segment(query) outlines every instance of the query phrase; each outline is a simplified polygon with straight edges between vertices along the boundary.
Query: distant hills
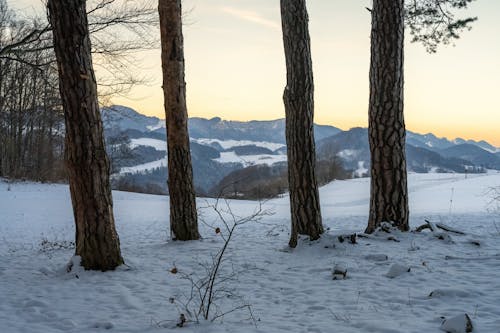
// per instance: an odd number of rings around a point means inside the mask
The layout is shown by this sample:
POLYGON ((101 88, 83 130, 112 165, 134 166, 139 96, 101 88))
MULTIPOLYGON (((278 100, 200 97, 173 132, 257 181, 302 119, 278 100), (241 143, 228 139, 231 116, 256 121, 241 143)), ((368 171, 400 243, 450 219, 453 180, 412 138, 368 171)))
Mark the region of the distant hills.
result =
MULTIPOLYGON (((258 165, 281 168, 286 160, 285 131, 285 119, 266 121, 227 121, 217 117, 212 119, 190 118, 188 125, 190 134, 195 184, 199 193, 209 193, 225 177, 238 170, 258 165)), ((128 151, 125 158, 118 158, 115 164, 115 181, 125 182, 129 181, 136 186, 144 186, 148 183, 150 188, 156 188, 158 192, 166 191, 166 133, 164 120, 143 115, 130 108, 122 106, 113 106, 101 109, 107 142, 115 142, 114 138, 119 137, 127 138, 128 151)), ((407 131, 407 167, 410 172, 484 172, 486 168, 500 170, 500 149, 484 141, 465 140, 460 138, 453 140, 436 137, 433 133, 421 134, 407 131)), ((323 125, 314 125, 317 154, 319 160, 337 160, 355 176, 367 176, 370 160, 367 129, 358 127, 343 131, 333 126, 323 125)))
MULTIPOLYGON (((191 138, 198 139, 215 139, 227 141, 230 140, 279 143, 285 144, 285 119, 281 119, 268 121, 250 121, 246 122, 238 121, 227 121, 217 117, 209 119, 194 117, 189 119, 189 131, 191 138)), ((165 139, 166 135, 165 128, 165 121, 156 117, 151 117, 140 114, 130 108, 123 106, 111 106, 102 109, 102 118, 106 129, 113 131, 128 131, 133 138, 143 134, 148 137, 165 139)), ((315 135, 317 141, 341 132, 341 130, 332 126, 315 124, 315 135)))

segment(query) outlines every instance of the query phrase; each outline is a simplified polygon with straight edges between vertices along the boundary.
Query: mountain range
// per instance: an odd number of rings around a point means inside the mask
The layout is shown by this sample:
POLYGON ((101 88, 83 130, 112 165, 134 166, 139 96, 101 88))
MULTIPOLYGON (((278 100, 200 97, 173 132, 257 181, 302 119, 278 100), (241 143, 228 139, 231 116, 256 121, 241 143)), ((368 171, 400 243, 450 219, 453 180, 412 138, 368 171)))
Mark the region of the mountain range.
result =
MULTIPOLYGON (((285 128, 285 119, 265 121, 227 121, 217 117, 208 119, 194 117, 189 119, 188 125, 190 136, 195 184, 199 192, 207 193, 232 172, 256 165, 277 166, 281 167, 286 161, 285 128)), ((101 109, 107 142, 114 142, 113 138, 118 136, 126 138, 130 151, 127 158, 118 160, 115 170, 115 178, 136 184, 155 183, 154 186, 166 190, 166 142, 165 121, 156 117, 145 116, 126 106, 112 106, 101 109)), ((465 140, 460 138, 452 140, 436 137, 433 133, 421 134, 407 131, 406 146, 408 172, 483 172, 487 169, 500 170, 500 149, 484 141, 465 140)), ((367 176, 370 161, 367 129, 358 127, 345 131, 333 126, 315 124, 314 128, 318 160, 337 160, 355 176, 367 176)))

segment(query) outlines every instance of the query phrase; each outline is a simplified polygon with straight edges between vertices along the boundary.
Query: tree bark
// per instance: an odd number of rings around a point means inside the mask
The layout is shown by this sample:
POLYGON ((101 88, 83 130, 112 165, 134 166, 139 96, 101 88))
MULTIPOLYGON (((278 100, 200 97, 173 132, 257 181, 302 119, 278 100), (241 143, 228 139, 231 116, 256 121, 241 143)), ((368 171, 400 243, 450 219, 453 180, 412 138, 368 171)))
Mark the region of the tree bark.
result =
POLYGON ((54 44, 59 74, 59 84, 65 116, 66 131, 65 144, 65 155, 76 227, 76 255, 81 256, 81 264, 86 269, 101 270, 103 271, 113 269, 123 263, 117 234, 115 228, 112 205, 112 197, 109 179, 109 163, 106 155, 103 137, 103 128, 98 105, 96 81, 93 71, 85 0, 48 0, 48 8, 53 32, 54 44))
POLYGON ((371 154, 371 185, 369 218, 366 232, 371 233, 384 221, 392 223, 401 230, 405 231, 409 230, 409 215, 405 147, 405 127, 403 111, 403 83, 404 15, 404 0, 374 0, 372 12, 370 83, 369 116, 369 142, 371 154))
POLYGON ((182 18, 181 0, 159 0, 160 31, 161 35, 164 102, 166 118, 168 158, 168 183, 170 202, 170 217, 171 237, 175 240, 192 240, 199 239, 195 193, 194 188, 188 129, 187 125, 188 119, 186 100, 186 85, 184 75, 185 69, 182 28, 182 18))
POLYGON ((288 165, 288 173, 291 214, 291 236, 289 245, 294 248, 297 244, 297 234, 306 234, 313 240, 319 238, 323 231, 320 208, 319 195, 315 170, 315 145, 313 127, 314 101, 314 90, 310 41, 308 26, 308 17, 305 0, 280 0, 284 47, 287 73, 287 84, 285 88, 283 97, 286 116, 286 134, 288 165))

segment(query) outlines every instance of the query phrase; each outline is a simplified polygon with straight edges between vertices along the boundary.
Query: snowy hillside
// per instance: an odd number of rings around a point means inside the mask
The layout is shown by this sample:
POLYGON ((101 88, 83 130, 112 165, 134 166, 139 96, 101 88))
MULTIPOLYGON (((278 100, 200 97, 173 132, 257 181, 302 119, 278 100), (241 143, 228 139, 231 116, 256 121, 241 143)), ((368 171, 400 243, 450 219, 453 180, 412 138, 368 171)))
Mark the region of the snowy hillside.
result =
MULTIPOLYGON (((286 161, 285 124, 283 119, 268 121, 227 121, 217 117, 212 119, 190 118, 188 123, 192 145, 197 144, 193 151, 195 186, 207 193, 212 189, 230 173, 234 171, 256 165, 275 165, 286 161)), ((500 155, 496 154, 497 148, 484 141, 466 141, 459 138, 452 140, 436 137, 433 133, 419 134, 407 131, 407 165, 409 171, 422 172, 482 172, 486 169, 500 169, 500 155)), ((315 138, 317 142, 317 157, 321 160, 330 160, 336 156, 342 163, 343 167, 355 175, 365 175, 370 166, 370 156, 366 128, 353 128, 347 131, 342 131, 333 126, 315 125, 315 138)), ((132 109, 122 106, 114 106, 101 109, 107 137, 122 133, 131 139, 130 148, 155 149, 158 153, 166 151, 164 120, 154 117, 149 117, 138 113, 132 109)), ((144 160, 144 150, 137 156, 126 160, 124 164, 116 166, 122 177, 134 178, 136 183, 153 183, 166 191, 164 180, 157 182, 147 175, 157 168, 166 166, 166 159, 155 157, 144 160)), ((161 174, 166 174, 166 170, 161 170, 161 174)))
MULTIPOLYGON (((259 221, 246 224, 237 229, 224 270, 237 274, 222 284, 218 288, 232 291, 233 296, 218 301, 219 311, 226 312, 246 304, 251 306, 251 315, 246 308, 229 313, 212 323, 204 322, 198 324, 188 321, 184 328, 174 327, 184 309, 178 305, 191 291, 190 283, 180 277, 192 274, 203 275, 203 264, 223 246, 222 237, 207 225, 222 226, 210 208, 202 208, 200 230, 204 240, 184 243, 168 241, 168 197, 114 192, 114 206, 117 228, 126 265, 113 272, 89 272, 77 270, 67 274, 65 268, 73 253, 74 228, 68 186, 62 185, 0 182, 0 305, 0 332, 121 332, 227 332, 339 332, 343 333, 438 332, 443 320, 468 313, 477 333, 500 333, 500 215, 487 211, 491 197, 486 193, 491 186, 500 186, 500 173, 474 175, 452 174, 410 174, 409 181, 412 228, 423 224, 425 219, 446 224, 467 234, 461 235, 450 233, 382 233, 366 238, 358 238, 357 244, 339 240, 337 236, 363 231, 367 221, 369 190, 369 178, 332 182, 320 190, 324 223, 328 230, 319 241, 312 242, 302 239, 295 250, 287 248, 290 219, 288 197, 267 201, 263 207, 275 212, 259 221), (333 268, 347 271, 345 277, 341 274, 332 279, 333 268), (177 275, 169 272, 177 267, 177 275)), ((230 201, 230 206, 235 215, 248 216, 259 206, 253 201, 230 201)), ((215 202, 199 198, 199 208, 215 202)), ((458 327, 457 319, 446 324, 458 327)))
MULTIPOLYGON (((257 166, 269 167, 277 175, 286 162, 285 127, 284 119, 265 121, 231 121, 218 118, 207 119, 194 117, 189 119, 188 123, 190 136, 195 189, 203 195, 214 195, 215 191, 220 188, 227 178, 234 178, 235 173, 253 173, 247 169, 257 166)), ((167 174, 165 121, 159 118, 145 116, 128 107, 120 106, 113 106, 101 109, 107 142, 117 143, 116 137, 129 137, 131 154, 113 159, 113 188, 151 193, 168 193, 165 181, 167 174)), ((423 173, 444 173, 457 172, 480 173, 490 169, 500 170, 500 154, 497 148, 484 141, 466 141, 459 138, 452 140, 436 137, 433 133, 419 134, 407 130, 407 141, 406 150, 408 171, 423 173)), ((370 168, 370 156, 367 129, 358 127, 343 131, 335 127, 315 124, 316 154, 318 161, 338 161, 345 171, 333 178, 366 176, 370 168)), ((108 151, 114 150, 108 143, 108 151)), ((267 182, 276 181, 275 177, 267 182)))

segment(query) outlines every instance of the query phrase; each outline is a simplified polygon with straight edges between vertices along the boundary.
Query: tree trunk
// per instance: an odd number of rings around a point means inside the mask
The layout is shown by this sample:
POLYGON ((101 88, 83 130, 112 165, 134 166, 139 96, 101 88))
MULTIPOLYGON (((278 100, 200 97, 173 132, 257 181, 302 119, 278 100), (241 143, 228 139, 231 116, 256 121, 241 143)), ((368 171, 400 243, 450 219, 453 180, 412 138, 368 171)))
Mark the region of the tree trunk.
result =
POLYGON ((81 264, 85 269, 104 270, 114 269, 123 262, 120 251, 119 240, 115 228, 112 205, 112 197, 109 179, 109 163, 106 155, 103 137, 103 128, 98 105, 96 82, 92 65, 91 53, 85 0, 48 0, 50 20, 53 30, 54 44, 59 73, 59 83, 66 123, 65 154, 76 226, 76 255, 81 256, 81 264))
POLYGON ((405 146, 405 128, 403 110, 403 82, 404 14, 404 0, 374 0, 372 12, 370 83, 369 118, 369 140, 371 155, 371 191, 369 220, 366 232, 371 233, 382 221, 391 222, 401 230, 405 231, 409 230, 409 216, 405 146))
POLYGON ((186 85, 184 77, 185 67, 183 45, 181 0, 159 0, 160 31, 161 35, 164 102, 166 118, 168 156, 168 183, 170 202, 170 217, 171 237, 175 240, 192 240, 199 239, 195 193, 194 188, 188 129, 187 125, 188 119, 186 100, 186 85))
POLYGON ((286 60, 287 78, 287 84, 285 88, 283 97, 286 116, 286 132, 288 167, 288 173, 291 214, 291 236, 289 245, 294 248, 297 243, 297 234, 309 235, 311 240, 318 239, 323 232, 318 189, 315 171, 315 145, 313 127, 314 101, 314 90, 310 43, 308 27, 308 17, 305 0, 281 0, 281 13, 284 47, 286 60))

